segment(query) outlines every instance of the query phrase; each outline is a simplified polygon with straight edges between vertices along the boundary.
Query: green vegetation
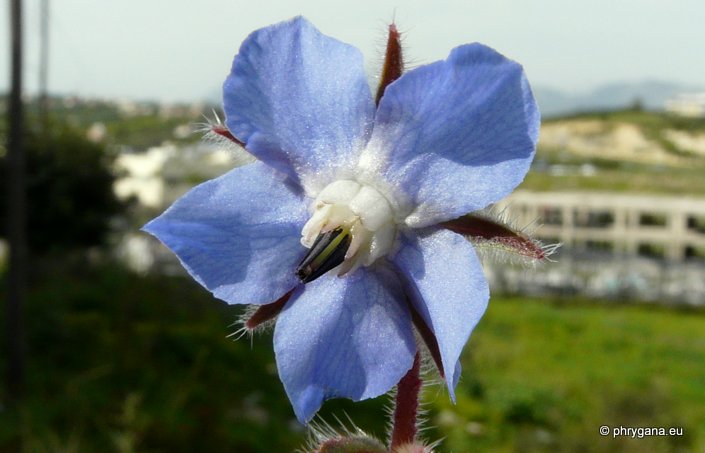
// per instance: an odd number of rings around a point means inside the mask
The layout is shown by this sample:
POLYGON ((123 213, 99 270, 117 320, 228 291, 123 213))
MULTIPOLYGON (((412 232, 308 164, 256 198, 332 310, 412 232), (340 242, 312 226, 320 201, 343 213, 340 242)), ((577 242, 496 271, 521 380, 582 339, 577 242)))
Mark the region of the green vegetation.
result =
MULTIPOLYGON (((24 138, 27 190, 27 234, 31 252, 41 254, 52 252, 61 253, 68 249, 105 245, 111 228, 109 222, 125 211, 126 205, 117 199, 113 191, 113 154, 107 152, 104 146, 87 140, 81 132, 63 123, 53 123, 45 135, 38 133, 35 128, 29 126, 24 138)), ((7 200, 3 195, 0 199, 0 238, 4 237, 7 211, 7 200)), ((0 180, 4 181, 7 170, 7 159, 0 154, 0 180)))
POLYGON ((705 168, 696 167, 686 168, 666 168, 652 167, 634 164, 627 164, 615 165, 611 163, 606 166, 596 166, 597 174, 589 176, 577 174, 555 175, 549 175, 535 171, 530 171, 520 187, 524 190, 539 191, 595 191, 625 193, 645 193, 655 195, 686 195, 701 196, 705 195, 705 168))
POLYGON ((603 305, 531 301, 514 298, 494 300, 470 341, 464 360, 463 380, 459 386, 457 406, 450 405, 444 395, 435 396, 433 421, 439 428, 439 434, 447 436, 444 446, 450 451, 461 452, 557 451, 574 452, 655 452, 702 451, 705 446, 705 406, 699 403, 705 390, 705 317, 703 313, 681 312, 652 307, 603 305), (683 427, 683 437, 616 438, 599 436, 598 430, 601 425, 633 427, 683 427))
POLYGON ((581 113, 558 118, 553 118, 542 123, 547 124, 566 120, 579 119, 589 120, 590 119, 605 121, 609 123, 622 122, 626 122, 634 124, 644 129, 650 129, 656 131, 664 129, 673 129, 691 132, 705 132, 705 118, 697 118, 687 117, 661 112, 657 112, 634 109, 605 111, 581 113))
MULTIPOLYGON (((131 452, 184 451, 290 452, 302 445, 306 435, 295 421, 275 369, 270 334, 236 341, 226 338, 240 309, 223 305, 187 278, 137 277, 115 266, 88 267, 64 261, 35 267, 27 316, 30 346, 27 399, 19 420, 10 419, 8 412, 0 412, 0 451, 10 451, 7 442, 18 431, 26 435, 26 452, 77 451, 131 452)), ((699 403, 705 390, 705 316, 701 313, 670 310, 645 306, 593 305, 495 297, 467 347, 457 405, 450 405, 446 391, 435 385, 427 389, 431 439, 446 437, 440 452, 578 451, 589 452, 656 452, 701 451, 705 446, 705 406, 699 403), (602 425, 684 427, 685 436, 637 439, 600 437, 597 429, 602 425)), ((386 398, 355 404, 343 400, 326 403, 322 418, 335 424, 334 414, 345 420, 345 412, 359 425, 383 437, 386 430, 382 411, 386 398)))
MULTIPOLYGON (((64 259, 55 263, 36 263, 26 317, 29 340, 28 389, 20 420, 12 419, 8 411, 0 411, 0 451, 15 451, 8 444, 17 432, 24 434, 27 452, 131 452, 154 451, 187 452, 251 452, 292 451, 303 444, 304 430, 296 422, 281 384, 277 378, 270 336, 236 341, 225 337, 237 329, 233 324, 241 310, 221 303, 191 280, 183 278, 138 277, 112 264, 94 268, 64 259)), ((369 429, 383 425, 383 402, 379 400, 357 405, 342 401, 326 410, 345 411, 357 420, 369 412, 378 418, 362 425, 369 429)), ((4 305, 4 289, 0 281, 0 305, 4 305)))
POLYGON ((193 131, 193 124, 204 119, 190 116, 180 117, 163 117, 148 115, 137 115, 139 116, 126 117, 106 124, 107 140, 113 144, 127 144, 131 147, 138 150, 160 145, 165 141, 170 141, 176 143, 192 143, 201 140, 201 134, 191 133, 183 137, 176 137, 174 132, 177 127, 185 127, 193 131))
MULTIPOLYGON (((117 101, 55 97, 51 97, 49 116, 78 130, 87 131, 94 125, 103 125, 105 133, 101 140, 110 147, 120 147, 125 146, 137 150, 142 150, 159 145, 166 141, 177 143, 194 143, 201 139, 201 134, 190 134, 176 133, 177 128, 189 130, 195 124, 204 121, 203 115, 212 115, 210 105, 199 108, 187 104, 171 105, 166 107, 154 102, 126 102, 122 104, 117 101)), ((35 123, 38 110, 37 99, 32 99, 24 105, 29 121, 35 123)), ((0 96, 0 136, 5 125, 5 114, 0 96)))

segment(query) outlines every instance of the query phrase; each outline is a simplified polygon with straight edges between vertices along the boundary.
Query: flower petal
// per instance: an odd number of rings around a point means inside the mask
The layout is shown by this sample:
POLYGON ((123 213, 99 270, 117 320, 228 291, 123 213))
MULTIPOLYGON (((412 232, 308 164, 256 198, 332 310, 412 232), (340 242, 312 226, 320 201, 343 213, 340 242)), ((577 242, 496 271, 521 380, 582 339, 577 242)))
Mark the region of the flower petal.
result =
POLYGON ((274 335, 274 344, 279 374, 299 420, 304 423, 311 419, 326 398, 346 397, 356 401, 378 396, 386 392, 399 381, 412 366, 416 349, 409 311, 405 304, 397 276, 379 265, 374 271, 363 268, 343 278, 327 275, 297 290, 277 320, 274 335))
POLYGON ((232 170, 220 177, 197 186, 173 204, 168 210, 145 226, 144 230, 155 236, 174 252, 191 275, 217 297, 231 304, 263 304, 272 302, 300 283, 293 271, 306 250, 300 244, 300 231, 307 218, 306 204, 302 198, 277 179, 274 170, 259 162, 232 170))
POLYGON ((523 180, 534 155, 539 126, 539 112, 521 66, 479 43, 454 48, 447 60, 420 67, 405 74, 387 88, 379 106, 373 135, 360 163, 383 173, 386 179, 406 193, 415 209, 406 220, 407 225, 414 227, 427 226, 477 210, 506 196, 523 180))
POLYGON ((361 53, 355 48, 322 34, 304 18, 299 17, 254 32, 243 43, 223 87, 226 124, 235 137, 245 143, 246 149, 260 160, 290 176, 296 182, 302 181, 310 196, 325 186, 330 180, 322 180, 321 174, 333 178, 336 169, 353 164, 369 137, 374 115, 375 107, 365 74, 361 53))
POLYGON ((461 352, 471 333, 485 311, 489 297, 488 286, 478 259, 473 248, 464 237, 446 230, 437 230, 433 232, 424 231, 422 235, 413 237, 407 235, 401 240, 404 244, 393 259, 399 270, 408 296, 417 312, 421 315, 436 337, 439 347, 447 384, 453 399, 460 369, 458 362, 461 352))

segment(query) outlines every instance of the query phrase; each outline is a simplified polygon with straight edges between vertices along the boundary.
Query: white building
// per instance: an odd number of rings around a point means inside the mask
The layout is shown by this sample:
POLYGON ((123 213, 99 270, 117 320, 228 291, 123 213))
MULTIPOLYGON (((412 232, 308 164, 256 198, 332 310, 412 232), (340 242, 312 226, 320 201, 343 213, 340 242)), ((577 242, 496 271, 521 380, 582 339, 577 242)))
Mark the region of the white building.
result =
POLYGON ((705 199, 689 197, 585 192, 539 192, 517 191, 498 205, 507 207, 509 217, 522 226, 537 221, 541 225, 536 232, 537 237, 548 243, 561 242, 566 248, 600 250, 614 254, 630 256, 644 256, 674 261, 705 261, 705 199))
POLYGON ((152 209, 165 208, 186 191, 198 183, 221 175, 235 167, 251 161, 252 157, 243 150, 227 149, 210 143, 200 143, 181 147, 172 144, 149 148, 146 152, 120 154, 114 163, 119 176, 114 185, 114 191, 120 199, 136 198, 141 206, 152 209))
MULTIPOLYGON (((222 147, 217 144, 201 142, 193 145, 181 147, 171 144, 150 148, 146 152, 126 153, 120 154, 114 163, 118 176, 114 184, 114 190, 119 199, 135 198, 142 211, 148 211, 148 218, 157 215, 192 187, 201 182, 221 175, 235 167, 250 162, 253 158, 243 150, 222 147)), ((136 228, 121 239, 115 253, 128 267, 137 272, 147 272, 155 264, 161 265, 162 271, 171 272, 176 263, 171 254, 154 239, 136 228)))
POLYGON ((665 103, 665 109, 667 112, 687 117, 705 117, 705 92, 693 93, 682 94, 673 99, 669 100, 665 103))

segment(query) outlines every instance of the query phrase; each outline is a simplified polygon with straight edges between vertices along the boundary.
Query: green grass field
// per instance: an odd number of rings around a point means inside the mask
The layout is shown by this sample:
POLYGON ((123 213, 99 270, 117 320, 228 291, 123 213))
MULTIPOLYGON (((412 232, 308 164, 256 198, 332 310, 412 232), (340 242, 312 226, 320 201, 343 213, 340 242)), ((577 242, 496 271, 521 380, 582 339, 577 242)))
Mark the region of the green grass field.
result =
POLYGON ((452 407, 443 396, 434 398, 435 417, 431 419, 446 437, 446 451, 555 451, 636 452, 705 451, 705 360, 705 316, 701 313, 686 313, 651 307, 563 303, 533 300, 496 298, 472 338, 465 354, 463 380, 460 385, 458 404, 452 407), (684 437, 634 439, 602 437, 597 433, 600 425, 643 427, 684 427, 684 437))
POLYGON ((525 190, 538 191, 590 191, 662 195, 682 195, 705 196, 705 168, 701 167, 681 168, 673 168, 665 169, 633 164, 624 164, 616 167, 612 166, 608 167, 597 165, 597 174, 593 176, 586 176, 573 174, 561 176, 535 172, 529 172, 520 188, 525 190))
MULTIPOLYGON (((18 419, 0 411, 0 451, 12 451, 9 441, 16 432, 24 433, 26 452, 185 452, 189 451, 288 452, 302 446, 306 433, 295 421, 276 373, 269 335, 234 342, 226 337, 239 310, 220 304, 193 282, 178 278, 140 278, 114 267, 91 269, 67 264, 36 269, 27 316, 29 335, 28 394, 18 419)), ((494 297, 488 312, 467 346, 457 405, 450 404, 446 391, 436 385, 427 386, 428 438, 445 438, 438 452, 703 452, 705 443, 705 314, 642 306, 626 306, 494 297), (685 436, 636 439, 603 437, 597 433, 600 425, 616 426, 683 427, 685 436)), ((364 428, 384 436, 383 408, 386 398, 355 404, 345 401, 328 402, 321 414, 328 422, 347 414, 364 428)))

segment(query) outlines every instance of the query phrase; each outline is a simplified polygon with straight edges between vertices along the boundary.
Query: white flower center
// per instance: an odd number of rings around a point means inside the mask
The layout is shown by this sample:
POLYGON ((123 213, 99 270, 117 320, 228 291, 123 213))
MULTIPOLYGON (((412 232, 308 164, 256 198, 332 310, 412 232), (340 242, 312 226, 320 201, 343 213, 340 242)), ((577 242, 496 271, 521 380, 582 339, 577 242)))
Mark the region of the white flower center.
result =
POLYGON ((301 243, 308 248, 311 248, 318 235, 339 228, 350 232, 351 242, 345 256, 344 262, 340 265, 338 276, 356 270, 360 265, 369 266, 379 258, 384 256, 391 250, 396 234, 396 227, 392 205, 388 199, 373 187, 350 180, 337 180, 324 188, 316 198, 312 206, 313 214, 303 228, 301 243))

